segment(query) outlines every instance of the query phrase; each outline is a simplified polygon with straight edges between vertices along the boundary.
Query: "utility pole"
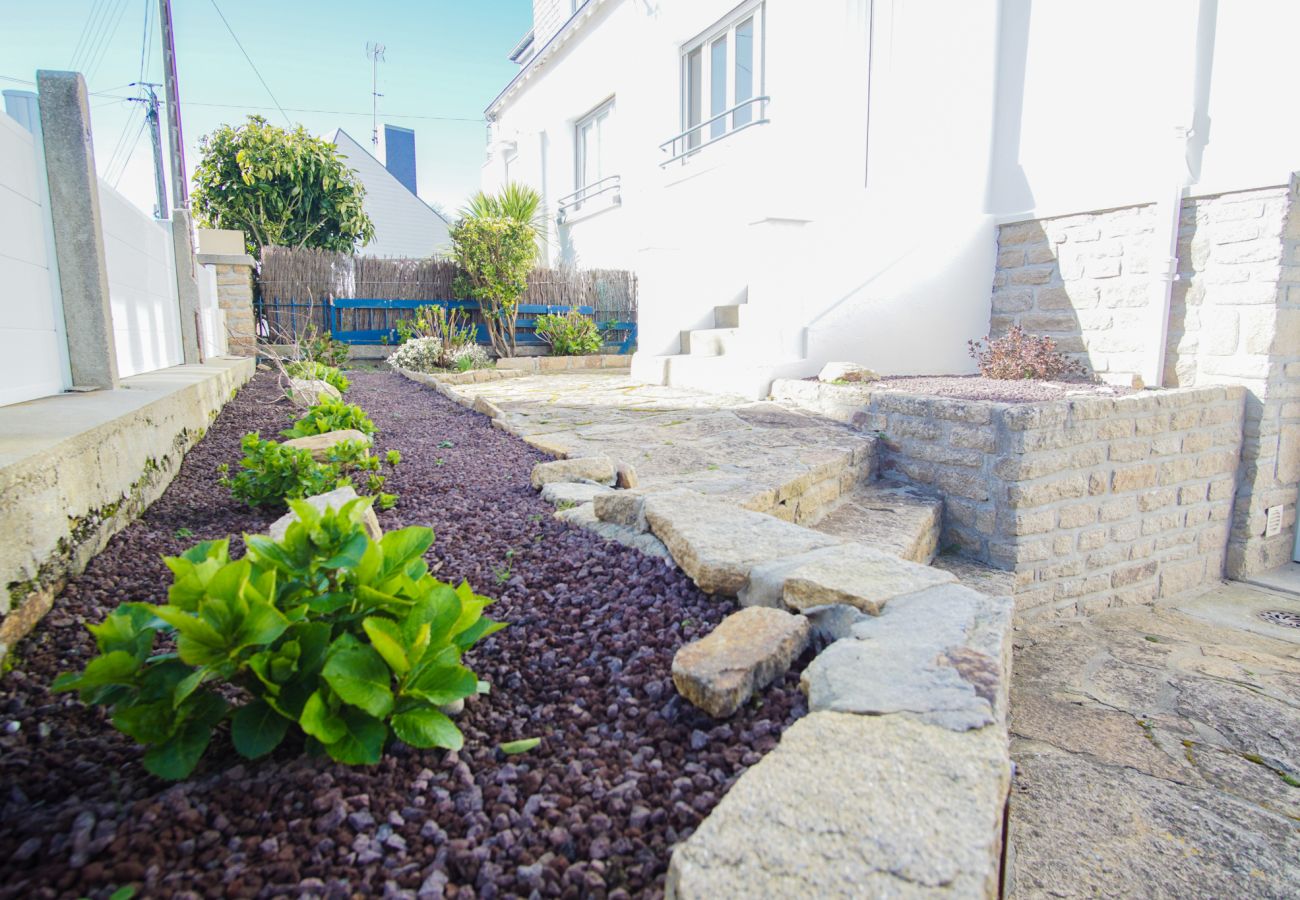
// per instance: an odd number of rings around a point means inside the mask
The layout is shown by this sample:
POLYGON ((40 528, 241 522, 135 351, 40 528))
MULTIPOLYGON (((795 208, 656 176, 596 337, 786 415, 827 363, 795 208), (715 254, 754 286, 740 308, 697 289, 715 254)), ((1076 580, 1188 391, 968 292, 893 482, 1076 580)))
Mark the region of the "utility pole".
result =
POLYGON ((146 118, 150 131, 153 154, 156 198, 154 213, 155 218, 162 219, 169 218, 163 155, 160 132, 159 102, 155 90, 159 85, 152 83, 137 83, 131 86, 144 88, 148 93, 148 99, 139 102, 146 102, 146 118))
POLYGON ((169 145, 171 161, 173 207, 180 209, 188 209, 188 191, 185 164, 179 93, 176 68, 172 18, 170 0, 159 0, 159 20, 163 46, 164 82, 168 122, 169 145))
POLYGON ((377 150, 379 143, 379 134, 377 122, 377 101, 382 95, 377 90, 377 65, 379 61, 384 61, 385 45, 378 43, 368 43, 366 47, 367 55, 371 58, 372 64, 372 142, 377 150))

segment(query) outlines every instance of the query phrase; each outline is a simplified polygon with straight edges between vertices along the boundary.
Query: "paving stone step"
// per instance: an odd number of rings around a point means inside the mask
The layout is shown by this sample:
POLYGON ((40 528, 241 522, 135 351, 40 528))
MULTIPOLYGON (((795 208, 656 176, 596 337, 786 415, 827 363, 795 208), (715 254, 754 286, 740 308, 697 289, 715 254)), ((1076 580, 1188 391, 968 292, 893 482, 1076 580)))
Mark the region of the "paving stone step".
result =
POLYGON ((711 329, 698 329, 681 332, 681 352, 692 356, 715 357, 735 353, 740 347, 742 341, 739 328, 715 328, 711 329))
POLYGON ((942 525, 943 501, 908 485, 863 484, 827 505, 808 526, 819 532, 863 544, 895 555, 902 559, 927 565, 933 561, 937 552, 942 525))

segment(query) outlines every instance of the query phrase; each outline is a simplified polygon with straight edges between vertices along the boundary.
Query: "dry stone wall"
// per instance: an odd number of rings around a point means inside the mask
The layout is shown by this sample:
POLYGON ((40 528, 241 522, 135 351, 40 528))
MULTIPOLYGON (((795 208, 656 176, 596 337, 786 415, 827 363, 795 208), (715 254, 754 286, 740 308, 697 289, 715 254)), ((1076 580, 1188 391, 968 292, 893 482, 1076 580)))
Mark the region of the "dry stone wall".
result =
MULTIPOLYGON (((1291 559, 1296 517, 1297 483, 1300 479, 1300 212, 1295 181, 1288 185, 1186 199, 1183 205, 1177 251, 1179 277, 1173 287, 1165 368, 1166 385, 1239 384, 1247 389, 1244 437, 1228 558, 1228 574, 1239 576, 1272 568, 1291 559), (1283 525, 1277 536, 1266 536, 1266 509, 1283 506, 1283 525)), ((1157 222, 1156 207, 1147 205, 1008 224, 1001 227, 989 331, 995 338, 1017 323, 1032 333, 1051 335, 1061 348, 1110 381, 1128 382, 1140 369, 1154 339, 1152 260, 1157 222)))
POLYGON ((1223 575, 1241 444, 1246 390, 1238 386, 1214 386, 1026 404, 963 400, 881 391, 862 391, 812 382, 778 381, 773 388, 775 398, 792 401, 879 434, 879 471, 884 479, 916 484, 944 498, 943 547, 1015 573, 1017 615, 1071 615, 1198 591, 1223 575))

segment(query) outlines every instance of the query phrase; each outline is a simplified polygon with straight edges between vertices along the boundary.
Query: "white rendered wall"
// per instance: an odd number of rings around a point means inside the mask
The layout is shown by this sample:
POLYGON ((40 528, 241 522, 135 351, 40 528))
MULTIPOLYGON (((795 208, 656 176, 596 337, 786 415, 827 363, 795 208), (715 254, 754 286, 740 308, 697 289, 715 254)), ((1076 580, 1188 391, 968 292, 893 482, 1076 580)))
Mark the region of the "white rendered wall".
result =
POLYGON ((224 310, 219 305, 216 267, 211 265, 198 265, 196 269, 196 278, 199 290, 199 304, 201 353, 204 358, 228 355, 229 350, 224 310))
POLYGON ((7 115, 0 113, 0 286, 0 406, 63 392, 71 383, 65 367, 66 344, 62 331, 62 315, 51 268, 55 264, 47 218, 43 163, 38 162, 38 149, 32 135, 7 115))
POLYGON ((1156 201, 1179 174, 1172 163, 1177 123, 1195 127, 1186 176, 1202 192, 1284 184, 1300 163, 1300 117, 1289 113, 1281 87, 1291 82, 1288 40, 1300 27, 1300 4, 1204 0, 1099 1, 1091 4, 1021 0, 818 0, 766 0, 765 80, 771 123, 726 138, 680 164, 661 169, 659 144, 680 131, 680 48, 736 7, 734 0, 588 0, 588 13, 500 101, 482 180, 488 190, 503 182, 505 155, 514 154, 510 177, 540 188, 553 214, 557 200, 575 189, 575 121, 612 96, 617 108, 612 150, 623 185, 621 206, 594 204, 549 235, 551 263, 635 268, 640 280, 641 351, 677 353, 680 330, 712 326, 712 306, 742 301, 773 343, 762 349, 776 360, 806 354, 811 368, 829 359, 850 358, 887 373, 974 371, 965 343, 987 332, 996 247, 994 222, 1156 201))
POLYGON ((1293 80, 1291 41, 1300 26, 1300 4, 1283 2, 1226 2, 1222 0, 1098 0, 1085 4, 1003 0, 1000 30, 996 136, 990 207, 1003 221, 1093 211, 1155 201, 1176 174, 1170 158, 1177 124, 1194 126, 1187 177, 1198 195, 1288 183, 1290 172, 1300 167, 1300 120, 1287 107, 1283 87, 1293 80), (1196 91, 1197 19, 1207 24, 1199 42, 1201 89, 1196 91))
POLYGON ((141 211, 101 179, 99 184, 104 244, 109 286, 111 312, 119 375, 125 377, 183 364, 183 359, 172 238, 170 223, 156 220, 141 211))

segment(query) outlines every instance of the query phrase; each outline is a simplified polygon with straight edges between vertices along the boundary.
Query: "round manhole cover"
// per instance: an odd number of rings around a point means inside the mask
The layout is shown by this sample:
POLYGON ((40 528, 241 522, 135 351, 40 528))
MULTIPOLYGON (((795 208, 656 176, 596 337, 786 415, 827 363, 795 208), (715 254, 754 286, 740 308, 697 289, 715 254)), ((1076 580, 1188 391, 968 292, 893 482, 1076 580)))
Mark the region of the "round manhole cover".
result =
POLYGON ((1264 610, 1259 613, 1259 617, 1272 624, 1295 628, 1300 628, 1300 613, 1283 610, 1264 610))

